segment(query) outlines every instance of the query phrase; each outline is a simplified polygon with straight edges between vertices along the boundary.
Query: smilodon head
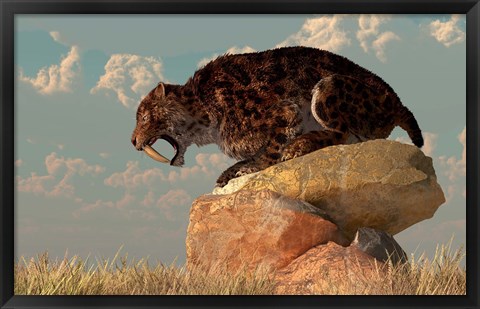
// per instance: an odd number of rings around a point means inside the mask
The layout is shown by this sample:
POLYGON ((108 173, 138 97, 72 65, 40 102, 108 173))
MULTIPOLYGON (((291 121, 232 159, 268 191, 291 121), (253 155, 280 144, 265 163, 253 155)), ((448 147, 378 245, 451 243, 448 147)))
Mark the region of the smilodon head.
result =
POLYGON ((141 102, 137 110, 136 119, 136 125, 131 140, 134 147, 139 151, 143 151, 153 159, 163 163, 168 163, 173 166, 182 166, 184 163, 184 155, 187 148, 191 143, 184 133, 185 119, 185 113, 182 106, 176 101, 174 96, 169 96, 165 94, 165 85, 161 82, 157 87, 152 90, 141 102), (175 153, 174 157, 170 160, 159 153, 152 147, 158 139, 165 139, 174 149, 175 153))

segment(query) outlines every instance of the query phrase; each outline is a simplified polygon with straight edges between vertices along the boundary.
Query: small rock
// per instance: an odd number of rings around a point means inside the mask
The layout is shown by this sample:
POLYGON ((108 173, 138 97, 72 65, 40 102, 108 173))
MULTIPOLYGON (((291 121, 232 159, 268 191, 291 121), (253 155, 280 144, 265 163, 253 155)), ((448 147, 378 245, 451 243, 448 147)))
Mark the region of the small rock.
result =
POLYGON ((385 232, 369 228, 363 227, 358 230, 351 245, 356 247, 362 251, 374 257, 380 261, 385 262, 390 258, 393 265, 402 264, 407 262, 408 258, 405 252, 392 236, 385 232))

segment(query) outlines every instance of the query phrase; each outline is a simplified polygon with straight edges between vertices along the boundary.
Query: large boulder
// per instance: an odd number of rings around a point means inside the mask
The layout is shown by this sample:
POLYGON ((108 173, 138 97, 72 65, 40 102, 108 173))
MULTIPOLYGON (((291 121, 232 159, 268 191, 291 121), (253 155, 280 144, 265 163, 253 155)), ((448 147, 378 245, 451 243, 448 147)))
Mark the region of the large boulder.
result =
POLYGON ((187 265, 210 269, 214 267, 224 267, 233 272, 244 270, 282 268, 313 247, 331 242, 346 246, 349 242, 335 224, 329 221, 323 211, 300 200, 296 200, 268 190, 252 191, 243 190, 227 195, 205 195, 198 198, 194 201, 191 210, 186 242, 187 254, 187 265))
POLYGON ((416 147, 385 140, 377 140, 351 145, 332 146, 268 168, 260 172, 231 180, 227 186, 215 189, 213 193, 198 197, 192 205, 187 235, 187 265, 211 269, 217 267, 226 268, 233 272, 269 269, 275 281, 277 294, 321 294, 368 293, 368 280, 381 280, 385 275, 387 261, 397 264, 408 262, 406 254, 394 239, 393 235, 420 221, 432 217, 437 208, 445 201, 444 195, 437 181, 431 158, 427 157, 416 147))
POLYGON ((445 202, 445 197, 436 177, 431 158, 424 155, 418 147, 387 140, 374 140, 356 144, 332 146, 270 167, 258 173, 241 177, 233 180, 223 188, 214 189, 214 194, 230 194, 239 190, 260 191, 267 189, 291 198, 304 201, 326 212, 330 219, 341 228, 351 241, 359 227, 370 227, 394 235, 418 222, 432 217, 439 206, 445 202))

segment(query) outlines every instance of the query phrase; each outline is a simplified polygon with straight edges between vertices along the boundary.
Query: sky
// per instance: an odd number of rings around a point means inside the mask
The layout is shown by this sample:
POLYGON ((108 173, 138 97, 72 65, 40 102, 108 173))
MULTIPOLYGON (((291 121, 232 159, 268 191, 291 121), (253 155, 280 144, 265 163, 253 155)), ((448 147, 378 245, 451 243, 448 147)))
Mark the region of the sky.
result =
MULTIPOLYGON (((403 102, 413 113, 423 131, 425 144, 422 150, 431 157, 446 200, 432 218, 421 222, 396 235, 396 239, 408 254, 433 256, 437 244, 447 244, 453 237, 452 248, 456 249, 466 243, 466 85, 465 15, 459 15, 150 15, 16 15, 15 28, 15 255, 28 258, 47 251, 52 258, 77 255, 111 259, 119 249, 131 258, 147 258, 169 264, 176 260, 181 266, 185 261, 185 238, 191 204, 200 195, 211 192, 220 173, 235 162, 221 153, 216 145, 188 148, 183 169, 161 164, 134 149, 130 141, 135 124, 136 108, 141 100, 159 81, 182 84, 201 66, 220 54, 260 51, 277 47, 300 45, 321 48, 343 55, 379 75, 393 87, 403 102)), ((167 142, 160 140, 154 145, 157 150, 168 157, 173 157, 173 150, 167 142)), ((389 139, 410 143, 405 132, 397 127, 389 139)))

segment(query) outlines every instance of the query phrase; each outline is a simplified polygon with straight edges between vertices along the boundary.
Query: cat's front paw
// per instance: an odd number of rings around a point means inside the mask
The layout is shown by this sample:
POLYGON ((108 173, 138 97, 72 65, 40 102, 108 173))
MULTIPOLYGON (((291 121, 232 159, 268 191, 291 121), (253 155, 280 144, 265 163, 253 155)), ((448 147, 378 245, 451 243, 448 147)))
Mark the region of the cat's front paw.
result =
POLYGON ((223 172, 217 180, 216 185, 216 187, 224 187, 231 179, 239 177, 256 172, 260 169, 252 163, 254 162, 248 162, 242 161, 232 166, 223 172))
POLYGON ((232 179, 236 177, 235 174, 235 172, 231 170, 227 170, 221 174, 217 180, 216 183, 215 187, 223 187, 228 184, 231 178, 232 179))

